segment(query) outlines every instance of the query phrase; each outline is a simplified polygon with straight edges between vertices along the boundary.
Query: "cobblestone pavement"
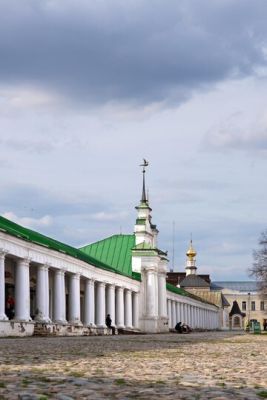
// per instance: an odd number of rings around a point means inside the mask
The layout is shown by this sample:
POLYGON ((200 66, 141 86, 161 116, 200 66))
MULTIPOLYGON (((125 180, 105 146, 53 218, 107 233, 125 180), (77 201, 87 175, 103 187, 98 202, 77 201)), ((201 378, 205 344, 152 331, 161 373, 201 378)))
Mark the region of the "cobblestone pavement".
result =
POLYGON ((140 335, 104 337, 58 338, 42 338, 0 339, 0 399, 44 400, 49 399, 67 400, 74 399, 141 399, 145 400, 158 399, 259 399, 267 397, 267 335, 234 334, 229 332, 209 332, 186 335, 171 334, 153 335, 140 335))

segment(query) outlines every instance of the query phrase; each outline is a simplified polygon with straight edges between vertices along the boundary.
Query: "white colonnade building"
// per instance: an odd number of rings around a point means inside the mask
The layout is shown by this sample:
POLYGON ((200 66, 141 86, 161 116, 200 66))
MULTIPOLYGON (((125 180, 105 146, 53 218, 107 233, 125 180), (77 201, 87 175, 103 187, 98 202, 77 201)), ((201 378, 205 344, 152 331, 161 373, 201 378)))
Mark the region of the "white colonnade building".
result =
POLYGON ((207 329, 219 329, 218 307, 202 300, 187 292, 166 283, 166 275, 168 262, 167 254, 156 247, 158 231, 151 221, 151 212, 145 190, 145 168, 143 174, 143 188, 141 201, 137 208, 137 218, 133 235, 115 235, 79 249, 75 248, 23 227, 0 216, 0 336, 22 336, 35 334, 76 335, 105 334, 111 333, 105 323, 106 315, 110 314, 112 324, 116 329, 135 330, 146 332, 166 332, 179 321, 185 322, 194 328, 207 329))

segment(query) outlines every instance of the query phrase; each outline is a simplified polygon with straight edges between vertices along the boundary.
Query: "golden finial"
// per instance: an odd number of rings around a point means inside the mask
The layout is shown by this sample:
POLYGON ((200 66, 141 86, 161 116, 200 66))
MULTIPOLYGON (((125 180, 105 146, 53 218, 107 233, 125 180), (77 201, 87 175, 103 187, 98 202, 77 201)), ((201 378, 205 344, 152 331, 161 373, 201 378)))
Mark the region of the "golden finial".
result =
POLYGON ((194 249, 192 243, 192 237, 190 241, 190 246, 186 254, 189 259, 192 260, 194 259, 197 254, 197 253, 194 249))

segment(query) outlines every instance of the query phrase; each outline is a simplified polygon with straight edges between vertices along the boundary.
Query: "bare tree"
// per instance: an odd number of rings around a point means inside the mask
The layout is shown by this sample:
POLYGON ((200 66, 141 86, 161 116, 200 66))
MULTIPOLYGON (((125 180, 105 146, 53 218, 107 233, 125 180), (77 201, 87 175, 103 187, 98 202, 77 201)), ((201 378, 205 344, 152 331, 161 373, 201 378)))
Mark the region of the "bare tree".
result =
POLYGON ((255 277, 259 284, 260 291, 265 295, 267 294, 267 230, 263 232, 262 232, 259 239, 259 247, 258 249, 253 251, 253 255, 254 261, 252 268, 250 270, 251 275, 255 277))

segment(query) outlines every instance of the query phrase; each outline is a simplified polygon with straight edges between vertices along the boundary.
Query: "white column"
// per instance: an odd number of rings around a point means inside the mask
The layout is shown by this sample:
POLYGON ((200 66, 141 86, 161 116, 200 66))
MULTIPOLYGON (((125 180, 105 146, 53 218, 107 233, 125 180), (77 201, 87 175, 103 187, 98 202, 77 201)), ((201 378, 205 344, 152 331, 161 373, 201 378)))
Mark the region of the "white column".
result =
POLYGON ((200 324, 202 325, 200 325, 203 330, 204 327, 204 319, 203 312, 203 308, 201 308, 200 311, 200 324))
POLYGON ((132 328, 132 294, 131 290, 127 289, 125 291, 125 324, 126 328, 132 328))
POLYGON ((31 321, 30 312, 30 288, 29 265, 29 259, 22 259, 17 262, 16 268, 15 281, 15 319, 23 321, 31 321))
POLYGON ((50 322, 49 313, 49 289, 48 272, 49 270, 47 265, 38 265, 37 268, 36 294, 36 304, 37 314, 34 318, 38 321, 45 322, 50 322))
POLYGON ((172 328, 172 310, 171 301, 169 298, 167 301, 167 306, 169 321, 169 328, 172 328))
POLYGON ((45 274, 45 275, 46 282, 45 283, 47 296, 46 309, 47 322, 51 322, 50 313, 50 294, 49 277, 49 266, 47 265, 46 264, 47 268, 47 274, 45 274))
POLYGON ((71 274, 69 277, 69 322, 73 324, 81 324, 80 315, 81 311, 80 310, 80 275, 78 274, 71 274))
POLYGON ((180 322, 182 322, 183 324, 184 320, 184 303, 181 303, 181 309, 180 307, 181 312, 180 317, 180 322))
POLYGON ((205 310, 205 328, 208 329, 208 322, 207 315, 207 311, 205 308, 204 312, 205 310))
POLYGON ((164 273, 159 273, 158 278, 158 303, 159 317, 165 317, 166 319, 167 313, 167 309, 166 304, 167 306, 166 299, 166 274, 164 273))
POLYGON ((171 308, 172 316, 172 324, 171 328, 174 328, 176 324, 176 311, 175 302, 176 301, 172 300, 172 310, 171 308))
POLYGON ((105 327, 105 283, 101 282, 97 282, 97 288, 96 307, 96 325, 99 327, 105 327))
POLYGON ((154 268, 150 268, 146 270, 146 316, 150 317, 154 317, 156 315, 155 290, 155 275, 154 268))
POLYGON ((185 304, 185 323, 188 324, 189 324, 189 307, 191 307, 187 304, 185 304))
POLYGON ((139 294, 135 292, 132 293, 133 312, 133 326, 134 328, 138 328, 139 324, 139 294))
POLYGON ((90 279, 86 279, 85 282, 85 289, 84 310, 84 325, 94 327, 95 325, 95 296, 94 285, 94 281, 90 279))
POLYGON ((181 303, 177 302, 176 305, 176 320, 177 324, 179 322, 181 322, 181 303))
POLYGON ((216 329, 217 328, 216 319, 216 314, 217 313, 213 312, 213 329, 216 329))
POLYGON ((186 302, 185 307, 185 314, 184 316, 185 318, 184 317, 185 321, 183 321, 187 324, 189 324, 189 306, 186 302))
POLYGON ((107 286, 107 309, 106 313, 109 314, 112 321, 112 325, 115 326, 115 285, 113 284, 107 286))
POLYGON ((0 255, 0 320, 8 320, 8 319, 5 313, 5 252, 2 252, 1 250, 0 255))
POLYGON ((58 323, 66 323, 66 305, 65 284, 65 272, 61 270, 58 269, 54 271, 54 278, 53 299, 53 320, 58 323))
POLYGON ((200 328, 200 310, 201 309, 197 308, 197 328, 200 328))
POLYGON ((196 328, 197 325, 196 320, 196 308, 194 305, 192 308, 192 327, 195 328, 196 328))
POLYGON ((124 328, 124 290, 122 287, 118 287, 116 291, 116 324, 118 328, 124 328))

